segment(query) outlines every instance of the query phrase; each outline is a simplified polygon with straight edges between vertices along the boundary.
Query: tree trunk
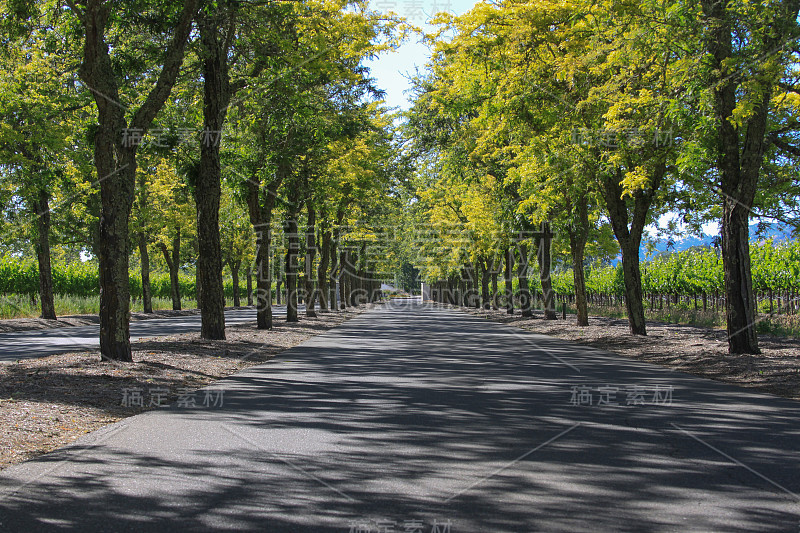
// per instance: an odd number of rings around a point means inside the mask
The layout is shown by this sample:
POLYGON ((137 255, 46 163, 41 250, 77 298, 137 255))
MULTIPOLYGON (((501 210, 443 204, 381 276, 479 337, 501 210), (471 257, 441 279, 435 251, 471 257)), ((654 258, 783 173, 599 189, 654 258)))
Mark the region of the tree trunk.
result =
POLYGON ((321 251, 320 260, 317 269, 317 276, 319 289, 320 307, 320 312, 328 312, 329 308, 330 295, 329 288, 329 278, 328 269, 330 265, 331 253, 331 243, 332 237, 330 229, 325 229, 322 233, 321 251))
POLYGON ((252 274, 252 265, 248 265, 246 273, 246 280, 247 300, 247 306, 253 306, 253 297, 252 274))
POLYGON ((145 314, 153 313, 152 304, 152 294, 150 282, 150 268, 149 255, 146 236, 143 230, 138 236, 138 241, 141 263, 142 298, 143 304, 143 310, 145 314))
POLYGON ((337 227, 333 230, 331 239, 329 243, 330 249, 329 253, 331 260, 329 279, 329 306, 332 311, 337 311, 341 308, 337 301, 339 297, 338 285, 337 284, 340 278, 340 264, 338 260, 339 253, 338 255, 337 245, 339 237, 339 228, 337 227))
MULTIPOLYGON (((586 291, 584 262, 585 256, 585 249, 588 238, 589 225, 587 200, 585 194, 578 198, 575 207, 575 223, 569 226, 568 231, 570 242, 570 250, 573 266, 573 276, 575 295, 575 302, 578 326, 588 326, 588 309, 586 291)), ((571 206, 571 199, 568 203, 568 210, 571 206)))
MULTIPOLYGON (((706 83, 712 88, 716 127, 716 156, 723 207, 721 226, 723 267, 725 280, 725 301, 729 353, 760 354, 755 321, 756 310, 753 295, 749 247, 749 216, 756 193, 767 143, 767 135, 773 89, 784 74, 782 68, 776 68, 780 61, 756 63, 745 78, 733 70, 740 59, 734 49, 739 46, 739 27, 734 28, 733 17, 727 3, 708 0, 703 0, 701 4, 704 17, 706 44, 709 55, 710 76, 706 83), (748 101, 750 112, 738 121, 731 120, 741 101, 748 101), (752 85, 749 80, 759 80, 752 85)), ((759 39, 750 41, 761 50, 753 50, 753 57, 772 57, 796 38, 799 1, 788 1, 774 4, 774 12, 764 11, 765 16, 773 15, 773 21, 765 17, 764 25, 771 29, 759 39)))
MULTIPOLYGON (((169 269, 171 297, 173 310, 181 310, 181 301, 179 279, 178 274, 178 270, 180 263, 180 253, 181 233, 180 226, 176 226, 173 239, 171 256, 169 249, 162 243, 158 243, 169 269)), ((196 292, 199 292, 199 286, 196 286, 196 292)))
POLYGON ((505 281, 504 279, 505 286, 506 306, 507 314, 514 314, 514 305, 513 301, 514 297, 513 288, 513 269, 514 257, 513 248, 509 247, 506 251, 505 256, 505 281))
POLYGON ((611 224, 622 253, 625 301, 631 335, 646 335, 646 328, 639 256, 642 233, 647 220, 647 215, 655 194, 666 172, 665 161, 660 161, 656 166, 650 187, 646 190, 638 190, 633 193, 632 214, 629 215, 629 208, 626 200, 623 196, 621 171, 606 174, 603 178, 603 193, 611 224))
POLYGON ((478 262, 481 276, 481 304, 484 309, 489 309, 491 306, 491 302, 489 288, 490 279, 489 278, 489 267, 488 262, 485 258, 481 258, 478 262))
POLYGON ((221 187, 220 141, 230 95, 228 64, 228 41, 220 31, 227 19, 218 7, 213 13, 205 11, 198 21, 200 35, 203 78, 203 117, 204 125, 199 168, 195 188, 195 197, 197 209, 198 255, 198 265, 202 290, 200 297, 201 321, 201 338, 219 340, 225 339, 225 320, 224 311, 225 303, 219 228, 219 211, 221 187))
POLYGON ((544 317, 547 320, 555 320, 557 317, 555 307, 555 295, 552 288, 551 271, 552 260, 551 251, 551 246, 552 242, 549 235, 550 231, 550 223, 544 222, 541 227, 544 235, 538 240, 537 253, 540 275, 540 281, 542 289, 544 317))
POLYGON ((241 307, 241 304, 239 290, 239 270, 241 265, 241 261, 230 261, 229 264, 231 271, 233 290, 233 304, 235 308, 241 307))
MULTIPOLYGON (((247 181, 248 194, 247 199, 250 220, 256 234, 256 287, 257 329, 271 329, 273 324, 272 311, 272 272, 270 267, 271 249, 271 220, 277 191, 289 169, 286 165, 281 164, 272 180, 264 189, 254 176, 247 181)), ((280 287, 278 283, 278 303, 280 304, 280 287)))
POLYGON ((306 309, 306 317, 316 317, 315 306, 317 294, 314 285, 314 270, 313 266, 315 258, 316 252, 315 231, 316 233, 316 212, 309 199, 307 207, 308 217, 306 231, 305 277, 306 309))
POLYGON ((286 221, 284 227, 287 240, 287 249, 285 263, 286 292, 287 322, 298 322, 298 317, 297 273, 298 265, 298 256, 300 247, 298 229, 298 224, 294 213, 289 213, 289 217, 286 221))
POLYGON ((525 243, 519 242, 518 247, 520 256, 520 260, 518 264, 518 278, 521 314, 524 318, 533 316, 532 305, 532 298, 529 286, 528 278, 527 274, 529 257, 528 248, 525 243))
POLYGON ((51 263, 50 242, 49 236, 51 223, 48 192, 42 188, 39 193, 34 205, 37 218, 37 232, 36 248, 39 277, 39 294, 41 305, 41 318, 55 320, 56 318, 54 299, 51 263))
POLYGON ((97 130, 94 136, 94 161, 99 179, 101 204, 97 249, 100 283, 100 342, 101 360, 132 361, 129 330, 130 295, 128 262, 129 252, 128 224, 135 190, 136 156, 138 142, 132 143, 124 135, 129 132, 144 135, 171 92, 183 60, 184 52, 197 6, 197 0, 185 0, 180 18, 164 56, 164 63, 155 85, 147 95, 139 108, 132 112, 129 125, 125 117, 131 110, 120 101, 117 79, 105 35, 114 5, 100 0, 88 0, 79 16, 84 28, 84 42, 82 62, 79 71, 80 78, 92 90, 98 111, 97 130))
POLYGON ((570 231, 570 249, 573 265, 573 277, 575 293, 575 302, 578 326, 588 326, 588 308, 586 295, 585 272, 584 265, 585 249, 586 239, 582 240, 574 231, 570 231))

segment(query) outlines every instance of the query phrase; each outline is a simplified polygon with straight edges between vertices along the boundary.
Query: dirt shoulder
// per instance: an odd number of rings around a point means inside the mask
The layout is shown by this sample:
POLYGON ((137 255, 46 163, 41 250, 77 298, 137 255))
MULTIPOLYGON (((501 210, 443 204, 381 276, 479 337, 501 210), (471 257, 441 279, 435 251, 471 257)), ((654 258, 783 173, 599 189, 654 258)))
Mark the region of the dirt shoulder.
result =
POLYGON ((269 360, 282 351, 334 327, 378 304, 374 304, 336 313, 319 313, 317 318, 302 317, 297 323, 276 322, 272 331, 257 330, 254 323, 226 328, 226 341, 208 341, 200 339, 198 332, 141 340, 132 344, 134 363, 100 362, 98 350, 79 353, 60 354, 36 359, 27 359, 0 365, 0 469, 29 459, 68 444, 84 434, 129 416, 186 398, 195 397, 198 405, 204 400, 202 395, 193 396, 193 391, 240 370, 269 360), (131 400, 136 393, 142 397, 142 406, 131 400))
POLYGON ((589 327, 578 327, 576 315, 568 315, 566 320, 546 321, 539 311, 534 317, 522 318, 519 313, 508 315, 505 310, 490 310, 458 308, 471 314, 531 331, 613 352, 620 355, 728 383, 800 401, 800 340, 762 335, 758 339, 763 354, 756 356, 727 354, 726 332, 722 330, 647 321, 647 337, 630 335, 627 320, 590 316, 589 327))
MULTIPOLYGON (((99 316, 91 314, 71 315, 59 316, 57 320, 37 318, 17 318, 0 320, 0 333, 9 333, 35 330, 99 324, 99 316)), ((154 319, 167 318, 180 316, 199 315, 200 311, 196 309, 189 309, 185 310, 158 310, 151 313, 135 312, 131 313, 131 322, 154 319)), ((254 309, 253 305, 237 308, 240 309, 254 309)), ((226 310, 235 309, 228 306, 226 310)))

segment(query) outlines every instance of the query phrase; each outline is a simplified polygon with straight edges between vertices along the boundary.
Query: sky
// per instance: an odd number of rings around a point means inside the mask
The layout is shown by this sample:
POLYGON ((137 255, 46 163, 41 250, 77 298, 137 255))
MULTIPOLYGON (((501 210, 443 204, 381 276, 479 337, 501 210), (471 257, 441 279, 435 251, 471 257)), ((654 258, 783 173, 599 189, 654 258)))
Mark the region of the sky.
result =
MULTIPOLYGON (((387 106, 408 109, 410 94, 405 93, 411 86, 406 76, 412 76, 418 67, 421 71, 431 55, 429 49, 419 41, 418 36, 413 36, 395 52, 382 54, 379 58, 365 63, 370 68, 372 77, 376 79, 378 87, 386 91, 387 106)), ((370 5, 371 9, 383 12, 391 11, 406 18, 409 23, 422 28, 425 32, 432 32, 435 28, 426 23, 434 14, 443 11, 458 15, 465 13, 477 3, 472 0, 371 0, 370 5)))

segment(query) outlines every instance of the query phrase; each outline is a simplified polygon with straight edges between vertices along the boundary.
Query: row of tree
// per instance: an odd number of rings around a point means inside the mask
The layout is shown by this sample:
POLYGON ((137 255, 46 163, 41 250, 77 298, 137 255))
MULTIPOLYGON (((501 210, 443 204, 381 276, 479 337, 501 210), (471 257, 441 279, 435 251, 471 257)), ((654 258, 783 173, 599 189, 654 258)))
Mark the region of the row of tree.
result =
MULTIPOLYGON (((151 257, 154 249, 166 264, 177 292, 179 271, 191 262, 195 270, 203 338, 224 339, 223 261, 236 279, 241 268, 255 268, 259 328, 271 328, 272 228, 279 223, 286 238, 285 277, 290 320, 297 320, 297 277, 301 248, 305 256, 306 283, 318 278, 318 288, 305 287, 330 308, 330 279, 344 274, 355 284, 358 246, 366 235, 340 229, 358 222, 381 224, 399 208, 393 197, 392 117, 383 106, 363 61, 395 46, 405 30, 400 21, 369 11, 365 2, 341 0, 270 2, 231 0, 111 0, 7 0, 0 2, 3 77, 0 81, 0 169, 6 250, 17 254, 28 250, 27 237, 35 242, 43 317, 55 318, 52 293, 51 240, 74 259, 96 257, 100 288, 100 346, 102 359, 130 361, 129 321, 131 256, 139 259, 145 307, 149 309, 151 257)), ((363 276, 368 295, 374 294, 375 279, 363 276)))
MULTIPOLYGON (((703 0, 689 2, 668 0, 598 1, 510 1, 480 3, 462 17, 439 17, 440 31, 430 37, 434 53, 426 70, 415 78, 415 100, 405 125, 406 155, 418 168, 410 187, 413 218, 444 235, 459 226, 456 236, 421 249, 418 261, 427 280, 478 279, 474 273, 504 265, 508 279, 516 273, 521 292, 528 291, 528 261, 534 249, 543 267, 550 249, 539 223, 552 224, 557 255, 563 251, 573 268, 579 324, 587 324, 585 266, 595 259, 621 252, 625 304, 632 334, 646 335, 640 254, 645 228, 667 213, 678 213, 688 230, 698 232, 708 221, 720 222, 729 351, 758 354, 750 257, 750 219, 767 216, 797 226, 800 111, 798 1, 766 2, 703 0)), ((541 284, 546 300, 553 301, 551 283, 544 271, 541 284)))

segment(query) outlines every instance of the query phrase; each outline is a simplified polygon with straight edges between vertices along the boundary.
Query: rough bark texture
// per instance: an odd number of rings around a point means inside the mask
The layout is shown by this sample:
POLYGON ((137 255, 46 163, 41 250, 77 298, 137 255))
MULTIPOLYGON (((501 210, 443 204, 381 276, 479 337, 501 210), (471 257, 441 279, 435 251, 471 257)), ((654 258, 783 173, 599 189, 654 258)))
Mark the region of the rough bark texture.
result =
POLYGON ((155 85, 127 124, 128 107, 120 101, 117 76, 113 68, 105 35, 115 4, 99 0, 88 0, 80 16, 84 32, 83 58, 79 71, 80 79, 91 89, 98 112, 98 124, 94 140, 94 160, 100 186, 101 207, 97 248, 100 283, 100 350, 102 360, 132 361, 129 331, 130 294, 128 265, 129 247, 128 224, 133 202, 137 144, 128 141, 122 134, 131 130, 143 136, 171 92, 181 65, 197 4, 197 0, 185 0, 180 18, 164 56, 164 63, 155 85))
POLYGON ((331 262, 329 278, 329 306, 332 311, 337 311, 341 308, 338 302, 339 297, 338 284, 340 277, 340 267, 339 256, 337 248, 339 236, 339 229, 337 226, 332 233, 332 237, 329 244, 330 248, 330 252, 331 262))
MULTIPOLYGON (((271 329, 273 324, 272 311, 272 278, 270 265, 271 251, 271 227, 273 210, 277 191, 281 184, 287 171, 286 165, 282 165, 266 187, 262 187, 255 177, 251 177, 247 182, 248 192, 248 208, 249 216, 257 237, 256 246, 256 285, 257 329, 271 329)), ((280 286, 277 286, 278 302, 280 304, 280 286)))
POLYGON ((309 200, 307 208, 308 216, 306 231, 306 251, 304 268, 305 270, 305 276, 304 278, 306 299, 306 317, 316 317, 315 307, 317 294, 314 284, 314 264, 316 252, 316 242, 315 238, 316 226, 316 212, 309 200))
MULTIPOLYGON (((755 304, 753 296, 749 246, 749 218, 756 192, 766 147, 770 101, 773 90, 781 75, 779 70, 770 73, 769 62, 761 61, 754 64, 746 78, 730 70, 735 67, 734 43, 740 40, 739 29, 733 22, 735 15, 727 9, 727 4, 718 1, 704 0, 701 2, 706 28, 706 46, 710 55, 711 73, 708 80, 713 92, 713 101, 717 134, 717 162, 723 206, 721 226, 723 264, 725 281, 728 348, 731 354, 760 354, 755 324, 755 304), (749 99, 755 104, 752 112, 740 126, 731 121, 740 97, 749 99), (742 88, 742 81, 758 80, 746 88, 742 88)), ((774 19, 758 42, 757 56, 764 58, 773 56, 797 35, 797 21, 800 2, 795 0, 772 4, 774 19)))
POLYGON ((228 263, 231 270, 233 290, 233 303, 235 308, 241 307, 241 304, 239 290, 239 272, 241 264, 241 261, 232 261, 228 263))
MULTIPOLYGON (((575 223, 568 228, 570 244, 570 250, 573 266, 573 278, 575 290, 575 300, 577 319, 577 325, 584 327, 589 325, 584 263, 586 243, 588 239, 589 222, 588 217, 588 207, 585 196, 577 199, 575 207, 575 223)), ((573 206, 568 205, 568 209, 573 206)))
POLYGON ((328 267, 330 267, 332 234, 330 229, 326 229, 322 232, 320 261, 317 268, 317 276, 319 289, 320 309, 321 312, 329 312, 330 290, 328 267))
POLYGON ((509 247, 506 251, 505 256, 505 288, 506 308, 507 314, 514 314, 513 291, 513 269, 514 257, 513 248, 509 247))
POLYGON ((248 307, 253 305, 253 294, 252 275, 253 271, 252 269, 252 265, 248 265, 246 275, 246 279, 247 302, 248 307))
MULTIPOLYGON (((178 272, 180 261, 181 229, 180 226, 176 226, 172 244, 172 251, 170 251, 164 243, 158 243, 161 250, 169 270, 171 295, 173 310, 181 310, 181 299, 178 272)), ((199 292, 199 286, 195 289, 199 292)))
POLYGON ((544 302, 544 316, 546 320, 555 320, 557 317, 555 307, 555 294, 552 288, 551 271, 552 259, 551 254, 552 234, 549 222, 543 222, 541 228, 541 234, 538 240, 537 252, 540 274, 540 280, 544 302))
POLYGON ((143 312, 146 313, 153 313, 152 304, 152 293, 150 281, 150 266, 148 246, 146 234, 143 231, 138 234, 138 245, 140 254, 142 290, 143 312))
POLYGON ((632 200, 623 199, 622 177, 621 172, 604 175, 602 190, 612 228, 621 250, 624 282, 625 301, 631 335, 646 335, 646 328, 641 277, 639 265, 639 252, 643 230, 647 220, 647 215, 657 190, 666 172, 666 165, 662 161, 657 163, 649 189, 634 191, 632 200), (633 203, 629 213, 628 201, 633 203))
POLYGON ((525 317, 533 316, 532 305, 533 304, 529 286, 528 278, 527 271, 528 273, 529 253, 527 245, 519 242, 518 247, 519 252, 518 273, 518 279, 521 315, 525 317))
POLYGON ((222 276, 223 266, 220 247, 219 210, 221 191, 221 174, 220 153, 221 135, 230 98, 230 83, 228 69, 228 50, 227 41, 221 30, 226 18, 219 7, 213 14, 205 13, 198 21, 200 33, 202 65, 204 85, 203 113, 204 123, 199 169, 195 189, 195 199, 197 208, 198 256, 198 266, 203 290, 201 296, 201 338, 220 340, 225 338, 224 291, 222 276))
POLYGON ((51 222, 49 203, 49 194, 43 188, 39 193, 34 206, 37 219, 37 233, 36 248, 39 276, 39 294, 41 305, 41 318, 55 320, 56 318, 53 289, 53 285, 51 263, 50 242, 49 238, 51 222))
POLYGON ((297 288, 298 266, 298 257, 300 246, 300 237, 298 233, 298 224, 294 213, 289 213, 289 219, 285 220, 284 228, 287 241, 287 250, 285 258, 286 296, 287 315, 286 322, 298 322, 298 301, 297 288))
POLYGON ((481 306, 486 309, 491 308, 491 303, 489 289, 489 285, 490 281, 489 276, 489 268, 487 260, 485 258, 481 258, 478 262, 481 278, 481 306))

